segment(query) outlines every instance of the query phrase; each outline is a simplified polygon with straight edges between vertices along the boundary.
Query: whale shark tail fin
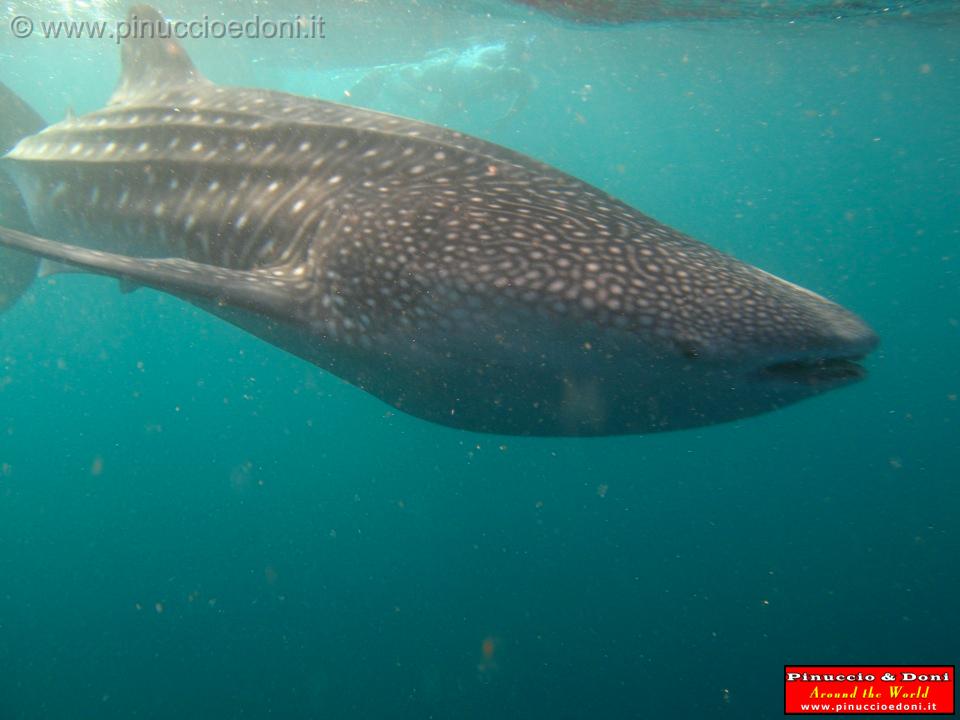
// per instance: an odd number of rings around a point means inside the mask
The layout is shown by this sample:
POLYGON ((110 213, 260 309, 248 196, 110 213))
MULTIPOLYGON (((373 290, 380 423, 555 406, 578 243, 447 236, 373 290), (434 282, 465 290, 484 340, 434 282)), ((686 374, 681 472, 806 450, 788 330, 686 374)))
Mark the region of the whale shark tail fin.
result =
MULTIPOLYGON (((43 129, 46 123, 32 108, 2 83, 0 83, 0 107, 4 108, 0 116, 0 156, 4 155, 20 140, 43 129)), ((0 246, 0 314, 12 306, 30 286, 38 272, 39 259, 35 256, 0 246)), ((30 233, 34 232, 28 213, 17 186, 0 170, 0 224, 30 233)))
POLYGON ((34 256, 5 247, 0 247, 0 314, 11 308, 29 288, 36 276, 40 260, 34 256))

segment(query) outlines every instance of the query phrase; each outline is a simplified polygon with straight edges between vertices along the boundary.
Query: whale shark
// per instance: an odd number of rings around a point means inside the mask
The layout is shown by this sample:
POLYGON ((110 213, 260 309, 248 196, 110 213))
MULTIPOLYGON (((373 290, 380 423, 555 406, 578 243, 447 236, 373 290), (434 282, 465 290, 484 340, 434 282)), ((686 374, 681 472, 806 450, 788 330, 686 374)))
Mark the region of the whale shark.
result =
MULTIPOLYGON (((58 122, 19 141, 0 162, 15 183, 29 215, 30 226, 0 228, 0 244, 85 271, 117 277, 125 287, 150 287, 182 298, 338 376, 405 413, 442 425, 476 432, 539 436, 586 436, 651 433, 716 424, 764 413, 860 380, 867 373, 860 361, 878 345, 875 333, 853 311, 745 263, 646 216, 606 192, 521 153, 445 128, 382 113, 266 90, 222 86, 205 79, 178 42, 159 31, 124 40, 120 82, 105 108, 58 122)), ((137 5, 129 14, 142 25, 164 21, 154 8, 137 5)))

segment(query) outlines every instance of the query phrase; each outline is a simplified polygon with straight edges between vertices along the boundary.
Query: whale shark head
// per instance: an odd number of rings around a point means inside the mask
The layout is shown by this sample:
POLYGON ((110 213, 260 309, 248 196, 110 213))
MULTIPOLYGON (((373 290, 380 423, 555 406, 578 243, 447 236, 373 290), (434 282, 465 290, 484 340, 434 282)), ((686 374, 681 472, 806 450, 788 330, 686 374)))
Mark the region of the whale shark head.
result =
MULTIPOLYGON (((662 327, 654 321, 640 342, 662 348, 657 357, 658 381, 669 387, 657 411, 658 421, 670 428, 693 426, 745 417, 778 408, 863 380, 868 373, 860 362, 877 347, 878 337, 857 315, 809 290, 732 259, 717 260, 694 279, 688 269, 679 271, 677 298, 668 305, 660 301, 662 327)), ((659 285, 659 291, 669 287, 669 282, 659 285)))
MULTIPOLYGON (((19 188, 37 233, 0 228, 0 244, 178 295, 336 374, 401 410, 444 425, 484 432, 531 435, 599 435, 654 432, 714 424, 766 412, 860 380, 866 372, 858 362, 878 344, 874 332, 852 312, 808 290, 772 276, 656 221, 597 188, 519 153, 451 130, 376 112, 264 90, 223 87, 203 78, 175 39, 141 36, 124 42, 122 80, 106 109, 66 120, 19 142, 3 161, 19 188)), ((159 23, 160 13, 141 5, 130 12, 159 23)))

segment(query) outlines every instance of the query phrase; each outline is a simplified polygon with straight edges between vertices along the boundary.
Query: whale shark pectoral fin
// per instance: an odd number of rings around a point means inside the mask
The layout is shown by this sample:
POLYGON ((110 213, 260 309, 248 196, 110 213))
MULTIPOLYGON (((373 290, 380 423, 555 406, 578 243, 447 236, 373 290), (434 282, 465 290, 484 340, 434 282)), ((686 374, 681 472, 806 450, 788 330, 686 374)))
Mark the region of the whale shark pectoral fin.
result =
POLYGON ((178 296, 190 301, 200 301, 249 311, 280 320, 291 320, 296 314, 303 296, 303 278, 294 276, 281 269, 236 270, 177 258, 159 259, 134 257, 88 249, 39 237, 13 229, 0 226, 0 245, 33 254, 60 263, 66 263, 92 273, 116 277, 126 286, 137 285, 146 286, 178 296))

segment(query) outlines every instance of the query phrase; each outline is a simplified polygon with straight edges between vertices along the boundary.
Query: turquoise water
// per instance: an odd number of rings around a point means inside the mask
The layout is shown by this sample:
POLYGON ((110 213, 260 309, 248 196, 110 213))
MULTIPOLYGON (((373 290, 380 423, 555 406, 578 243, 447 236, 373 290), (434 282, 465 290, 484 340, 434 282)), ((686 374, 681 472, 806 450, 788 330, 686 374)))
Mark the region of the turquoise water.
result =
MULTIPOLYGON (((66 274, 41 281, 0 323, 0 718, 703 718, 773 718, 782 714, 784 663, 956 663, 960 642, 957 621, 960 299, 960 16, 947 12, 711 22, 681 21, 609 27, 578 25, 532 12, 374 4, 326 9, 328 38, 317 47, 265 41, 195 41, 186 45, 205 74, 219 82, 281 88, 338 99, 372 68, 386 68, 387 84, 366 99, 372 106, 454 126, 531 154, 590 181, 672 226, 851 307, 883 337, 865 382, 765 416, 711 428, 645 437, 538 440, 485 436, 443 429, 398 413, 368 395, 169 296, 145 290, 123 295, 111 280, 66 274), (487 46, 490 72, 457 74, 455 58, 475 58, 487 46), (410 74, 440 51, 454 59, 427 80, 410 74)), ((102 106, 114 86, 119 60, 111 41, 13 40, 5 20, 0 32, 1 78, 50 120, 102 106)), ((31 4, 27 13, 56 18, 57 7, 31 4)), ((112 6, 89 14, 116 18, 123 8, 112 6)), ((315 11, 282 6, 275 15, 315 11)), ((201 11, 162 8, 185 18, 201 11)))

